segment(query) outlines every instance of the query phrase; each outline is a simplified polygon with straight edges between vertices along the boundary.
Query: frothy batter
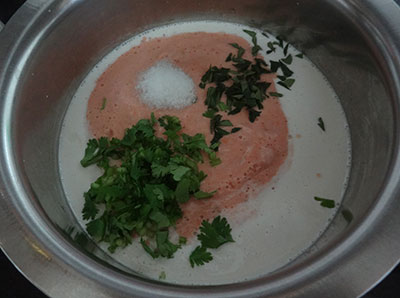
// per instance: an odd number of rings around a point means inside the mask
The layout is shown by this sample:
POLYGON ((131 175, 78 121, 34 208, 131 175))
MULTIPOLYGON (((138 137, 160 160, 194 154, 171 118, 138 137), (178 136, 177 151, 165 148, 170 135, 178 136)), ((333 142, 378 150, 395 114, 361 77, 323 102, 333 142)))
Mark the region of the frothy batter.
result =
MULTIPOLYGON (((187 257, 198 243, 195 237, 171 259, 153 259, 145 252, 137 241, 123 250, 118 250, 111 257, 144 276, 157 279, 163 270, 166 274, 166 282, 181 284, 213 285, 243 281, 264 275, 285 265, 309 247, 327 227, 337 209, 322 208, 312 197, 317 196, 333 199, 339 206, 346 185, 350 158, 350 145, 346 119, 336 95, 324 77, 308 59, 295 59, 291 65, 296 81, 291 92, 278 86, 276 90, 284 95, 280 100, 266 99, 262 116, 253 124, 249 123, 246 113, 236 115, 230 118, 234 125, 244 127, 241 131, 223 138, 219 153, 223 163, 212 170, 204 163, 203 168, 209 175, 202 187, 211 190, 219 188, 224 197, 216 197, 201 203, 194 201, 184 205, 184 212, 190 221, 183 220, 178 226, 178 232, 188 235, 194 231, 202 216, 209 217, 221 210, 232 227, 232 235, 235 242, 223 246, 213 252, 214 261, 200 267, 191 268, 187 257), (324 133, 317 124, 319 116, 323 118, 326 128, 324 133)), ((105 56, 87 76, 76 93, 66 114, 60 138, 60 171, 65 194, 78 221, 84 226, 82 218, 83 194, 100 174, 95 166, 84 169, 79 163, 89 138, 102 135, 121 137, 125 129, 142 118, 148 118, 153 110, 157 116, 165 114, 176 115, 182 120, 186 134, 203 132, 210 141, 209 122, 200 115, 205 111, 203 90, 196 89, 197 103, 178 110, 155 110, 140 102, 134 86, 139 71, 147 69, 160 59, 167 59, 186 73, 198 84, 201 76, 211 64, 218 66, 233 49, 226 44, 233 42, 241 44, 249 55, 250 38, 241 29, 258 31, 258 44, 265 50, 270 39, 262 37, 260 31, 231 23, 211 22, 193 22, 161 27, 134 37, 105 56), (172 39, 183 44, 175 44, 182 52, 157 48, 161 44, 167 46, 172 39), (185 48, 182 36, 189 38, 204 36, 205 40, 193 41, 195 45, 185 48), (131 49, 138 46, 147 48, 148 56, 141 53, 131 49), (135 66, 131 57, 142 55, 135 66), (105 96, 107 100, 105 108, 101 110, 105 96)), ((269 59, 276 60, 282 57, 280 53, 272 54, 269 59)), ((107 244, 99 244, 106 251, 107 244)), ((296 50, 290 47, 290 51, 297 55, 296 50)))

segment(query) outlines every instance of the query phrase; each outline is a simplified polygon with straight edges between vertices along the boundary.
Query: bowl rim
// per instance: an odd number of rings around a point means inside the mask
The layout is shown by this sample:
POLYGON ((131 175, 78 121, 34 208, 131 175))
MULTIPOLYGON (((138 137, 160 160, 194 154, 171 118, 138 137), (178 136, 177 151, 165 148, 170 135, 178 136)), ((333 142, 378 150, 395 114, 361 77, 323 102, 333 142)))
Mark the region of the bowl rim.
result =
MULTIPOLYGON (((12 112, 13 89, 16 85, 15 81, 18 77, 18 65, 11 65, 16 61, 21 65, 28 59, 30 50, 23 38, 29 34, 29 28, 42 14, 54 11, 54 18, 43 24, 43 32, 52 25, 52 21, 67 9, 67 4, 75 1, 43 0, 28 0, 11 19, 0 35, 0 98, 0 165, 0 245, 2 250, 25 277, 46 294, 59 297, 71 297, 71 293, 76 293, 76 297, 93 295, 97 297, 126 296, 133 293, 138 296, 191 297, 206 295, 212 297, 248 297, 268 294, 313 297, 328 296, 327 291, 340 290, 347 297, 359 296, 374 286, 400 262, 400 200, 396 199, 400 191, 400 171, 399 138, 396 134, 392 157, 392 164, 378 202, 358 226, 349 231, 343 241, 334 247, 327 248, 310 259, 314 262, 306 268, 300 263, 292 267, 287 276, 280 272, 254 280, 235 284, 216 286, 179 286, 137 278, 132 278, 123 273, 108 268, 86 256, 63 238, 44 213, 40 206, 31 201, 18 176, 12 148, 10 123, 12 112), (59 281, 55 288, 52 280, 48 278, 49 273, 54 274, 59 281), (378 252, 380 254, 379 265, 374 261, 378 252), (345 285, 341 284, 344 277, 351 282, 345 285), (57 6, 59 11, 52 9, 57 6)), ((361 13, 358 8, 362 6, 365 10, 358 16, 357 25, 373 35, 372 39, 378 42, 377 46, 387 62, 387 76, 390 80, 391 93, 396 108, 400 104, 400 9, 393 0, 379 2, 374 0, 358 1, 364 3, 350 3, 344 0, 336 0, 335 5, 340 9, 346 9, 351 14, 361 13)), ((399 109, 395 110, 395 133, 399 131, 399 109)))

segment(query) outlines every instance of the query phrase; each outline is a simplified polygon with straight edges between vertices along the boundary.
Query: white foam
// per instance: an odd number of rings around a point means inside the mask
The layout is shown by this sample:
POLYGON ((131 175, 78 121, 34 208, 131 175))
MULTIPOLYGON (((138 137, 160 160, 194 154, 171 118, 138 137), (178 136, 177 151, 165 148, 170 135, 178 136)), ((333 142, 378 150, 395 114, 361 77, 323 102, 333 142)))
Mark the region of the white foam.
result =
MULTIPOLYGON (((187 258, 198 243, 195 239, 176 253, 173 259, 152 259, 142 248, 136 240, 125 249, 117 251, 112 257, 133 270, 150 278, 158 279, 160 272, 166 271, 166 282, 181 284, 211 285, 238 282, 255 278, 275 270, 285 265, 299 255, 316 240, 329 224, 337 209, 322 208, 312 197, 319 196, 334 200, 340 204, 348 178, 351 147, 347 122, 342 108, 334 91, 321 73, 307 58, 294 60, 291 66, 296 82, 290 91, 277 86, 279 92, 284 95, 281 100, 282 109, 287 117, 289 132, 292 137, 289 141, 290 154, 276 177, 269 183, 258 197, 238 206, 235 214, 225 213, 232 227, 232 234, 235 242, 223 246, 212 252, 215 260, 203 266, 192 269, 187 258), (318 126, 318 117, 322 117, 326 127, 325 133, 318 126), (256 212, 248 219, 249 210, 256 212)), ((251 42, 250 37, 241 30, 246 29, 258 32, 258 43, 265 51, 270 40, 261 36, 261 31, 240 25, 220 22, 191 22, 162 27, 139 35, 123 43, 98 63, 76 92, 64 120, 64 125, 61 133, 59 158, 63 187, 72 209, 80 223, 85 226, 81 213, 84 201, 82 195, 99 175, 97 167, 81 168, 79 161, 82 157, 89 136, 86 119, 87 102, 99 76, 121 55, 141 42, 143 36, 150 38, 169 36, 185 32, 224 32, 240 36, 251 42)), ((273 53, 267 57, 273 60, 281 59, 281 53, 273 53)), ((290 46, 289 51, 295 54, 300 53, 290 46)), ((107 246, 101 243, 105 251, 107 246)))
POLYGON ((137 88, 141 94, 141 100, 148 105, 156 108, 175 109, 179 109, 194 103, 196 101, 196 97, 194 88, 194 84, 191 78, 180 69, 166 60, 162 60, 140 74, 137 88))

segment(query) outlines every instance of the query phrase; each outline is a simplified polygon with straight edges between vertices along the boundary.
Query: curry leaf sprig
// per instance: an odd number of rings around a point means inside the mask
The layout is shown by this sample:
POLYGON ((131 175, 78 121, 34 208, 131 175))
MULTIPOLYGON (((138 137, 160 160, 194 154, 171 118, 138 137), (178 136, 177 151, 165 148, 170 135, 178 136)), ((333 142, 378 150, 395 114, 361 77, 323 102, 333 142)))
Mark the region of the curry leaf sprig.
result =
POLYGON ((190 263, 192 267, 197 266, 203 265, 209 262, 214 259, 211 254, 207 249, 214 249, 218 248, 222 245, 229 242, 234 242, 231 233, 231 228, 226 219, 227 218, 221 218, 221 216, 217 216, 210 224, 208 221, 203 220, 202 224, 200 228, 200 233, 197 237, 201 244, 200 246, 197 246, 191 254, 189 258, 190 263))
POLYGON ((206 175, 198 169, 198 163, 204 162, 204 156, 208 156, 209 163, 214 167, 220 163, 215 151, 207 145, 203 133, 192 136, 180 132, 181 128, 180 120, 176 117, 164 116, 157 120, 152 113, 151 119, 142 119, 126 131, 122 139, 109 139, 104 137, 89 140, 81 164, 85 167, 95 164, 105 172, 96 180, 84 194, 83 218, 90 221, 87 224, 87 231, 95 240, 109 243, 109 252, 114 252, 117 247, 123 248, 130 244, 134 236, 138 236, 143 247, 153 258, 162 257, 171 258, 184 242, 183 237, 176 245, 169 240, 169 228, 174 226, 177 220, 182 217, 180 204, 186 202, 192 197, 202 199, 211 197, 214 193, 201 191, 200 186, 206 175), (155 129, 157 123, 164 129, 164 138, 156 136, 155 129))

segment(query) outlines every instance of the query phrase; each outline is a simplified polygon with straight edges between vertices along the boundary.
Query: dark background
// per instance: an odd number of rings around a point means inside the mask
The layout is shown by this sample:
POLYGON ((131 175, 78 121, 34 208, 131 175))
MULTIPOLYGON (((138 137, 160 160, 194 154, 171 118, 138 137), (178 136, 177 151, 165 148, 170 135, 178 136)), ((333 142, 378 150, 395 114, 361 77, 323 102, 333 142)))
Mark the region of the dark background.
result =
MULTIPOLYGON (((36 288, 18 271, 0 250, 0 271, 1 281, 0 285, 1 293, 0 297, 7 298, 45 298, 46 296, 36 288)), ((363 297, 365 298, 400 298, 400 266, 399 266, 375 288, 363 297)), ((12 15, 26 0, 0 0, 0 20, 4 23, 6 23, 12 15)))

